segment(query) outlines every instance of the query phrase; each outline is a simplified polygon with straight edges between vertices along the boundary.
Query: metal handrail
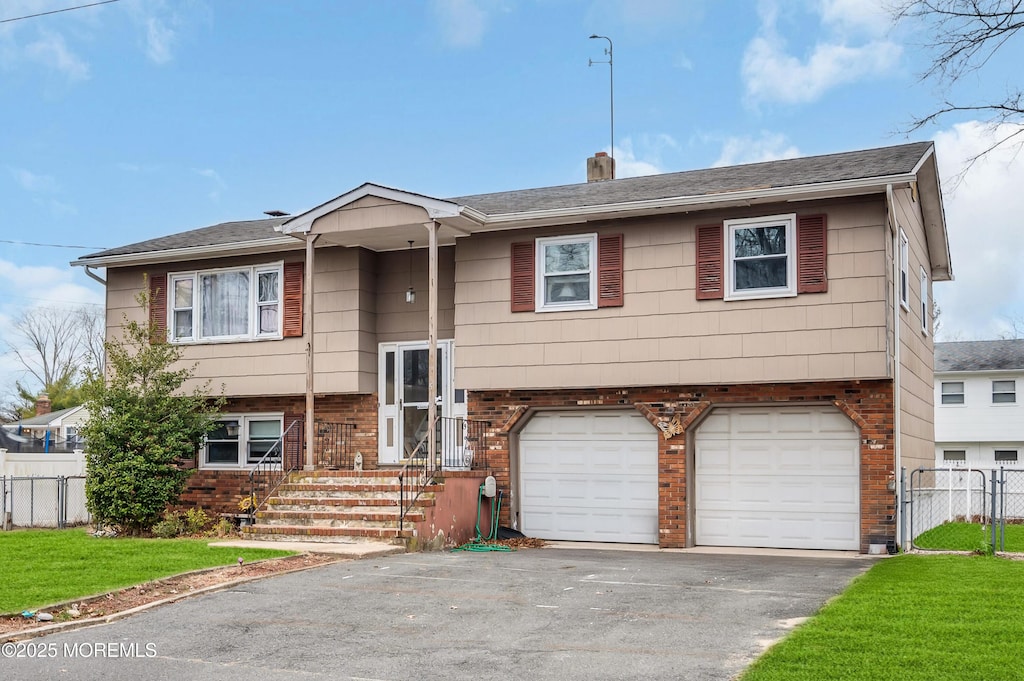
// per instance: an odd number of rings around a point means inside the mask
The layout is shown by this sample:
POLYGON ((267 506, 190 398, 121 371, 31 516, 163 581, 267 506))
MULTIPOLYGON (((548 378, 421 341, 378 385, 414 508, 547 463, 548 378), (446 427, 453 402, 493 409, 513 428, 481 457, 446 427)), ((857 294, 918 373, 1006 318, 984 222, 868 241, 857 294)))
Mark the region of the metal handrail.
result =
MULTIPOLYGON (((429 454, 418 458, 416 455, 426 443, 431 433, 429 428, 428 431, 412 450, 408 459, 398 474, 400 492, 399 507, 399 532, 404 531, 404 519, 428 485, 434 481, 433 474, 437 469, 439 461, 432 462, 436 465, 432 469, 429 454), (415 463, 417 470, 422 460, 422 470, 418 471, 418 478, 410 487, 410 497, 407 506, 406 501, 406 491, 405 478, 415 463)), ((435 428, 440 419, 438 416, 435 420, 435 428)))
POLYGON ((303 425, 303 419, 299 418, 294 420, 264 455, 260 458, 249 472, 249 482, 250 490, 248 512, 251 522, 256 512, 287 478, 289 474, 298 469, 301 464, 303 425), (285 446, 288 436, 296 427, 299 442, 298 455, 289 460, 285 446), (257 498, 257 476, 261 476, 261 486, 264 493, 261 498, 257 498))
POLYGON ((429 433, 420 440, 398 474, 400 490, 400 508, 399 529, 404 531, 404 520, 426 488, 435 481, 435 474, 448 468, 467 469, 488 469, 487 456, 486 429, 490 422, 472 420, 459 417, 435 417, 435 433, 441 435, 439 448, 432 462, 428 455, 417 456, 427 443, 429 433), (408 486, 410 499, 406 500, 406 478, 411 470, 419 474, 408 486))

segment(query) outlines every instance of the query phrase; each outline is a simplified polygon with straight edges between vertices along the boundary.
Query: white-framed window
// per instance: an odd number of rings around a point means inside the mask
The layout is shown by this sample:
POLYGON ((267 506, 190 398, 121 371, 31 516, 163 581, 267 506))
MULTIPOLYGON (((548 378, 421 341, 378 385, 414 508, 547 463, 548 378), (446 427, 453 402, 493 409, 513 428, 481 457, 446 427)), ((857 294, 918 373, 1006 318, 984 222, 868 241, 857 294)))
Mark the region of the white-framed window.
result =
POLYGON ((899 283, 900 289, 900 304, 905 310, 910 311, 909 300, 909 241, 905 232, 900 228, 899 235, 899 247, 900 279, 899 283))
POLYGON ((1018 454, 1017 450, 1005 449, 996 449, 994 452, 994 458, 997 463, 1016 463, 1018 460, 1018 454))
POLYGON ((71 447, 77 448, 84 443, 84 439, 79 434, 79 430, 77 426, 66 426, 64 430, 65 445, 71 447))
POLYGON ((964 382, 960 381, 952 382, 941 382, 941 404, 946 405, 962 405, 965 403, 964 388, 964 382))
POLYGON ((1009 404, 1016 403, 1016 395, 1015 380, 992 380, 992 404, 1009 404))
POLYGON ((929 279, 925 270, 922 266, 920 269, 921 305, 921 330, 926 336, 929 332, 930 325, 929 322, 929 279))
POLYGON ((271 264, 200 271, 173 273, 169 275, 170 300, 168 307, 168 327, 171 341, 176 343, 281 338, 282 312, 281 297, 283 262, 271 264))
MULTIPOLYGON (((237 468, 255 465, 273 446, 280 438, 283 431, 283 413, 268 413, 266 414, 241 414, 221 415, 217 417, 216 426, 207 436, 203 449, 202 466, 208 468, 237 468)), ((275 459, 280 460, 280 452, 275 450, 275 459)))
POLYGON ((955 450, 943 450, 943 460, 946 462, 966 462, 966 450, 960 449, 955 450))
POLYGON ((726 287, 725 300, 796 296, 796 262, 795 213, 765 217, 730 220, 725 221, 726 251, 727 265, 725 269, 726 287))
POLYGON ((580 309, 596 309, 597 305, 597 234, 585 234, 566 237, 538 238, 536 242, 536 310, 541 312, 580 309))

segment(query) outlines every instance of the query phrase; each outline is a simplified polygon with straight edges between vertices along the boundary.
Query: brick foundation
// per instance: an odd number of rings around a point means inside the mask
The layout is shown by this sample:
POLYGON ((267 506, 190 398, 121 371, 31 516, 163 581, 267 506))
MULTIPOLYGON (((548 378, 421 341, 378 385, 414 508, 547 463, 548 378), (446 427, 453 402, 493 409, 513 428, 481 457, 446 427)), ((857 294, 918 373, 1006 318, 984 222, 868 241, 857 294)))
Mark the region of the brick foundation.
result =
MULTIPOLYGON (((377 398, 375 394, 361 395, 328 395, 315 397, 316 419, 331 422, 355 424, 353 451, 362 453, 364 469, 377 468, 377 398)), ((223 513, 239 513, 238 502, 241 496, 249 496, 248 470, 213 470, 200 468, 190 477, 180 501, 180 507, 200 506, 213 516, 223 513)), ((263 397, 229 398, 223 409, 223 413, 239 413, 284 412, 284 427, 288 428, 294 420, 305 418, 305 396, 274 396, 263 397)))
MULTIPOLYGON (((684 432, 667 439, 658 437, 660 547, 679 548, 687 546, 687 485, 686 450, 702 414, 717 405, 797 405, 803 403, 834 404, 859 427, 861 440, 861 551, 866 553, 869 543, 895 539, 895 493, 887 488, 894 473, 894 409, 892 384, 889 380, 789 384, 773 384, 536 391, 486 391, 469 393, 468 398, 468 418, 490 421, 488 461, 501 489, 511 490, 509 436, 531 410, 620 406, 638 409, 654 425, 667 416, 666 410, 671 406, 684 432)), ((502 524, 511 524, 510 509, 502 509, 502 524)))

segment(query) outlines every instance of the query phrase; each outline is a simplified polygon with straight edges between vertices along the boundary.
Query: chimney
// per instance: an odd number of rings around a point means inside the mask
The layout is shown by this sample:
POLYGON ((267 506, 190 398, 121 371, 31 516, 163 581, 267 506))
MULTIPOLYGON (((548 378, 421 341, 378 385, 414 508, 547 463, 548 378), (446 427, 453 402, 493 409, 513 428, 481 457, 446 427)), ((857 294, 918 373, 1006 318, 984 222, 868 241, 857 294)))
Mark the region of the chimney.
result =
POLYGON ((47 394, 44 392, 37 397, 36 406, 36 416, 40 416, 51 413, 52 410, 51 405, 51 401, 47 394))
POLYGON ((587 163, 587 182, 595 182, 615 179, 615 161, 605 152, 598 152, 592 157, 588 158, 587 163))

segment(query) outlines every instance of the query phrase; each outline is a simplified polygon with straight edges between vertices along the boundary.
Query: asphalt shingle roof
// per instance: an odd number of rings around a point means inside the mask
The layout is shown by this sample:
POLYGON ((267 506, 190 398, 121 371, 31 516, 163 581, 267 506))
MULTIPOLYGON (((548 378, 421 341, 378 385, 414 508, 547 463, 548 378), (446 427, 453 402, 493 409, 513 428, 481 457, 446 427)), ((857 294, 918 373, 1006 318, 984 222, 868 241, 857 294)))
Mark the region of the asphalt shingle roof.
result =
POLYGON ((911 172, 931 146, 929 141, 889 147, 809 157, 589 183, 456 197, 447 200, 472 207, 487 214, 515 213, 537 210, 592 206, 674 197, 716 194, 747 189, 760 189, 880 177, 911 172))
POLYGON ((254 241, 282 236, 273 229, 285 221, 287 217, 260 220, 227 222, 134 243, 94 253, 82 258, 83 261, 94 258, 168 250, 201 246, 224 245, 247 241, 254 241))
POLYGON ((935 372, 1017 370, 1024 369, 1024 338, 1014 340, 966 341, 935 343, 935 372))
MULTIPOLYGON (((455 197, 445 200, 469 207, 488 215, 606 205, 638 201, 719 194, 750 189, 762 189, 872 178, 911 173, 931 146, 932 142, 920 142, 889 147, 825 155, 605 181, 455 197)), ((281 218, 229 222, 152 239, 102 251, 82 257, 79 262, 86 264, 92 259, 201 246, 227 244, 273 238, 281 235, 273 229, 289 218, 281 218)))
POLYGON ((77 406, 51 412, 40 416, 36 416, 13 421, 5 425, 41 426, 46 425, 81 407, 77 406))

